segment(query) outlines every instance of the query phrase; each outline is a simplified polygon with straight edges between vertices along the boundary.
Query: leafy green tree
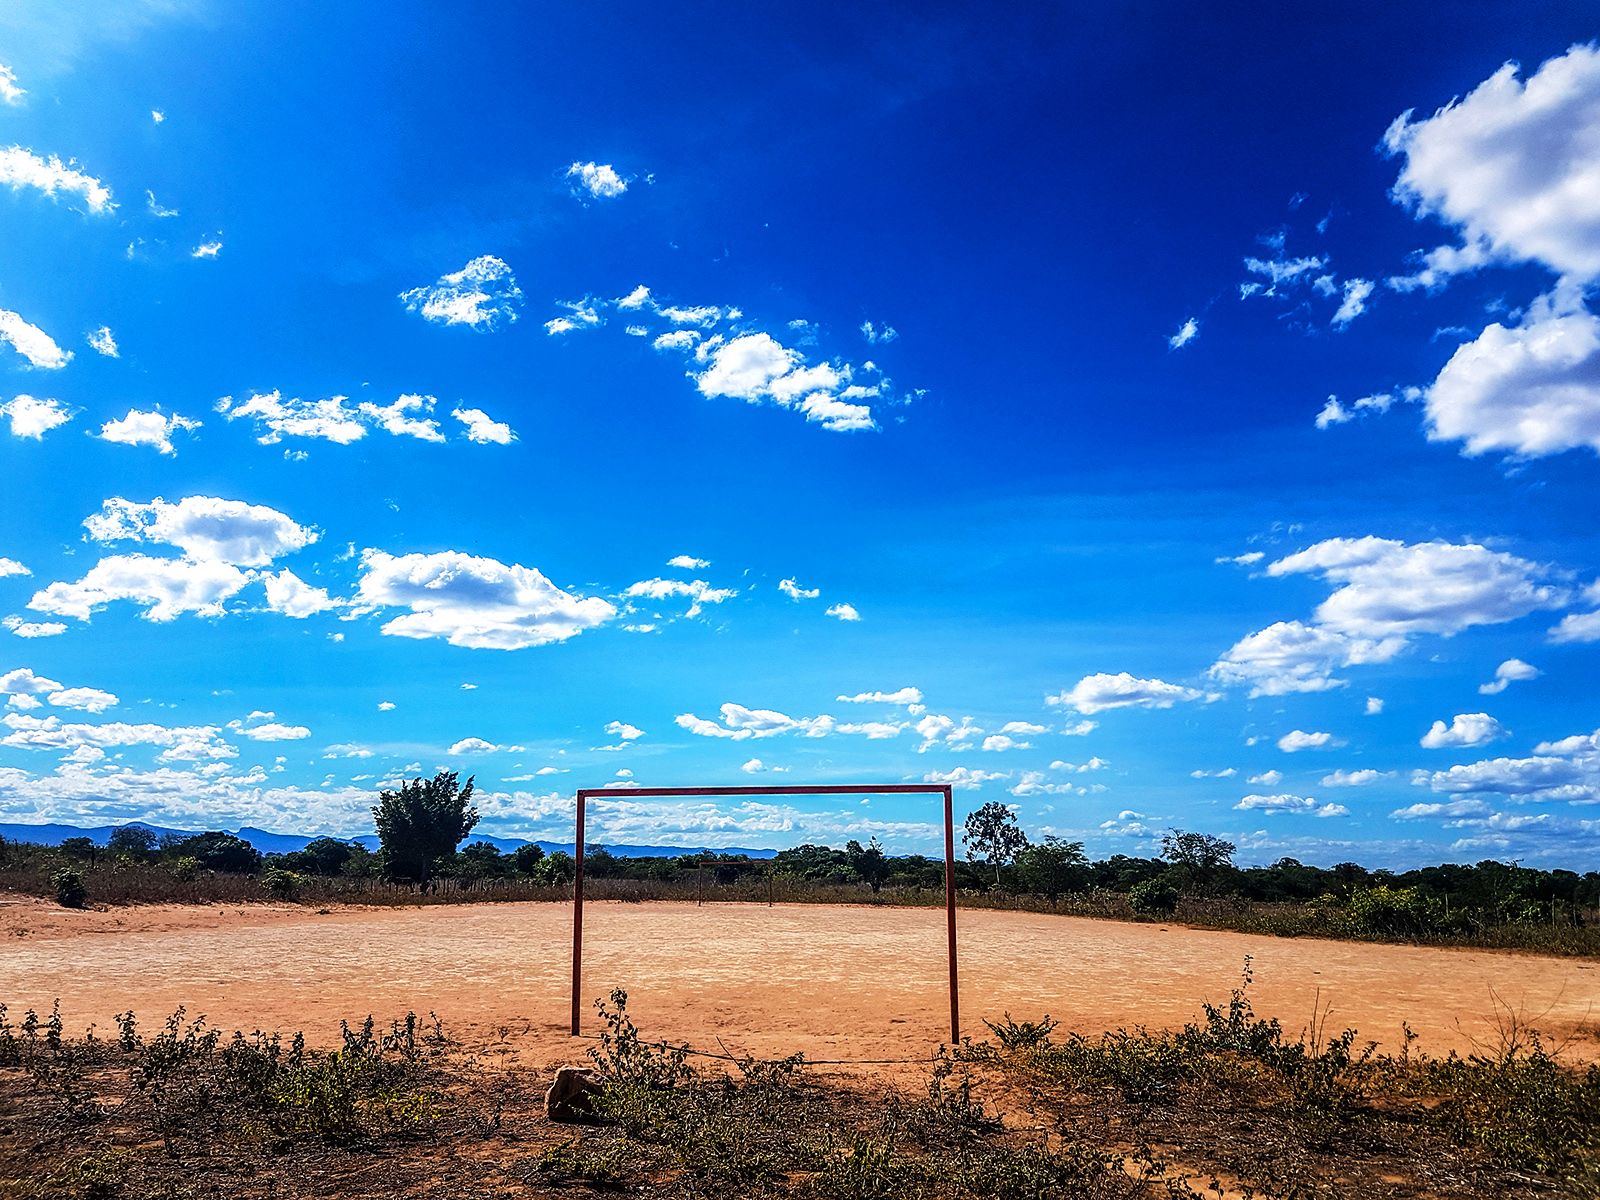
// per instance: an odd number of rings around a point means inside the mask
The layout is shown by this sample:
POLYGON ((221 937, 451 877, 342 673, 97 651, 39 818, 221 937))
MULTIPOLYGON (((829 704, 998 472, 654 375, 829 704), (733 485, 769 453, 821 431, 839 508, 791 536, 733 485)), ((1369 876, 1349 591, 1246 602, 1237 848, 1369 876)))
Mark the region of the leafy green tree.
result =
POLYGON ((1001 869, 1012 862, 1029 844, 1010 806, 997 802, 989 802, 968 815, 964 823, 963 842, 969 858, 981 857, 994 870, 995 886, 999 886, 1001 869))
POLYGON ((846 853, 828 847, 806 843, 777 853, 773 860, 773 869, 778 873, 812 880, 847 881, 851 872, 846 853))
POLYGON ((475 781, 470 776, 464 787, 458 785, 457 772, 439 771, 430 781, 419 777, 402 783, 398 791, 382 791, 372 812, 390 876, 416 882, 426 891, 430 885, 437 860, 451 855, 479 821, 479 813, 471 804, 475 781))
POLYGON ((300 852, 300 861, 305 871, 318 875, 331 876, 340 874, 351 859, 356 849, 351 843, 330 837, 321 837, 311 840, 300 852))
POLYGON ((154 832, 141 826, 128 825, 112 830, 107 843, 107 851, 114 858, 146 861, 151 858, 157 846, 158 839, 154 832))
POLYGON ((573 882, 575 875, 575 859, 565 852, 557 850, 544 857, 537 865, 534 877, 536 882, 546 886, 563 886, 573 882))
POLYGON ((83 836, 76 836, 63 839, 59 846, 59 850, 68 857, 79 860, 88 860, 92 866, 98 858, 99 849, 90 838, 83 836))
POLYGON ((535 874, 539 864, 545 857, 545 851, 537 844, 530 843, 517 848, 513 855, 514 863, 517 871, 522 874, 527 875, 535 874))
POLYGON ((1191 891, 1211 892, 1218 889, 1219 885, 1234 869, 1233 858, 1236 848, 1235 844, 1218 837, 1173 828, 1162 839, 1162 858, 1172 865, 1174 875, 1191 891))
POLYGON ((1027 891, 1045 894, 1052 902, 1063 893, 1086 890, 1090 876, 1089 864, 1082 841, 1066 841, 1056 836, 1046 836, 1042 843, 1029 846, 1017 854, 1015 865, 1017 877, 1027 891))
POLYGON ((513 869, 512 862, 491 843, 484 841, 477 841, 464 848, 457 856, 456 873, 465 878, 473 880, 499 878, 510 874, 513 869))
POLYGON ((847 843, 846 854, 851 869, 859 879, 868 884, 874 894, 878 893, 891 871, 890 864, 878 840, 874 835, 865 848, 853 838, 847 843))
POLYGON ((219 831, 210 831, 180 840, 166 848, 169 855, 178 858, 191 858, 198 867, 214 871, 237 874, 254 874, 260 871, 263 857, 252 845, 237 836, 219 831))

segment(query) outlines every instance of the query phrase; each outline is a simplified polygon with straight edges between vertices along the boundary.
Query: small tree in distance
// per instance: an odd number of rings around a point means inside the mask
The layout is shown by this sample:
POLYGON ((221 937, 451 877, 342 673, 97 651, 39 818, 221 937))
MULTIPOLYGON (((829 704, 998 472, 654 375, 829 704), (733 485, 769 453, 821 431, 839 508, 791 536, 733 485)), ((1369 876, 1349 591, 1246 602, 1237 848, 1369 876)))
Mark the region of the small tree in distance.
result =
POLYGON ((863 881, 869 885, 873 893, 877 894, 890 873, 890 865, 877 838, 873 836, 865 848, 854 838, 847 843, 846 852, 852 871, 863 881))
POLYGON ((999 802, 988 802, 967 816, 964 826, 963 843, 967 850, 969 860, 974 859, 974 851, 994 868, 996 886, 1000 881, 1000 869, 1013 861, 1029 844, 1011 808, 999 802))
POLYGON ((430 884, 436 860, 452 854, 480 820, 476 808, 470 805, 475 781, 470 776, 464 787, 459 787, 457 772, 439 771, 430 781, 419 778, 402 782, 399 791, 382 791, 372 812, 390 876, 415 881, 426 891, 430 884))

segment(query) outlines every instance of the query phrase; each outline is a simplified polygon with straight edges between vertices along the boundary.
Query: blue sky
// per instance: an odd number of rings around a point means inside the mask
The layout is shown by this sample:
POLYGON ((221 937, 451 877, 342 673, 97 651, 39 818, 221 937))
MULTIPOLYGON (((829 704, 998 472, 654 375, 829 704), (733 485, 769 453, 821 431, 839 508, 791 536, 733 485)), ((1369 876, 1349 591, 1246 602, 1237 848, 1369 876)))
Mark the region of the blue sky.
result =
POLYGON ((1085 839, 1092 853, 1145 853, 1170 825, 1234 836, 1245 859, 1394 864, 1501 856, 1592 870, 1600 860, 1600 538, 1595 527, 1600 421, 1600 34, 1580 5, 1389 6, 1341 19, 1267 8, 1231 22, 1172 4, 979 17, 960 6, 819 10, 790 6, 222 5, 166 0, 80 10, 23 2, 0 16, 0 819, 363 833, 374 788, 443 765, 478 776, 485 832, 568 839, 575 787, 618 785, 596 816, 599 840, 770 846, 878 835, 894 850, 934 850, 934 814, 918 801, 677 804, 627 800, 626 785, 952 780, 963 803, 1012 802, 1029 831, 1085 839))

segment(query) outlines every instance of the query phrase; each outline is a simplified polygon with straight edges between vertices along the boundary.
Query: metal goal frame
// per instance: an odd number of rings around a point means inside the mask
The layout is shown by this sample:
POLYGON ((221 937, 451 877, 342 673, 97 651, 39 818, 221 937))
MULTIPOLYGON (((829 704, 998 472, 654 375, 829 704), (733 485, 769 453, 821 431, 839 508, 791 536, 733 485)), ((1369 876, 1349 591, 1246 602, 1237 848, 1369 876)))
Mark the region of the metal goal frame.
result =
POLYGON ((671 798, 764 796, 887 795, 940 795, 943 801, 945 845, 944 870, 951 1044, 959 1043, 960 1036, 956 923, 953 799, 951 785, 921 784, 889 784, 881 785, 844 785, 722 786, 662 788, 579 788, 576 793, 576 819, 571 1009, 571 1036, 579 1036, 581 1023, 582 961, 586 803, 592 798, 612 796, 671 798))

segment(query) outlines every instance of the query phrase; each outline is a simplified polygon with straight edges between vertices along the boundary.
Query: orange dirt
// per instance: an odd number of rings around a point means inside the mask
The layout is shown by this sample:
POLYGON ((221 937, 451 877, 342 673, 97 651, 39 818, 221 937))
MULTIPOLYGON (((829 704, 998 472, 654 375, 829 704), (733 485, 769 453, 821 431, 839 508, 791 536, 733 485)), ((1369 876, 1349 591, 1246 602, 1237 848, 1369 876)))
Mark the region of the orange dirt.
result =
MULTIPOLYGON (((293 906, 153 906, 74 913, 32 899, 0 900, 0 1003, 44 1010, 58 997, 71 1033, 93 1022, 106 1034, 117 1011, 132 1008, 147 1029, 181 1004, 221 1028, 304 1030, 315 1043, 336 1038, 338 1019, 437 1012, 449 1030, 475 1046, 498 1042, 531 1066, 574 1060, 581 1051, 568 1037, 571 907, 550 902, 317 911, 293 906)), ((1054 1016, 1065 1029, 1094 1033, 1121 1026, 1177 1027, 1196 1015, 1202 1001, 1225 1002, 1248 954, 1255 963, 1255 1009, 1298 1033, 1321 1002, 1333 1031, 1349 1026, 1395 1050, 1404 1020, 1421 1036, 1417 1048, 1433 1053, 1497 1045, 1496 1014, 1508 1009, 1583 1060, 1600 1060, 1600 962, 1519 954, 1272 937, 1024 913, 971 910, 959 914, 963 1033, 986 1036, 981 1018, 1054 1016)), ((630 1011, 646 1035, 766 1057, 802 1051, 811 1059, 906 1059, 929 1054, 949 1032, 942 911, 889 907, 602 902, 586 906, 585 1030, 598 1026, 589 1003, 618 985, 630 991, 630 1011)))

